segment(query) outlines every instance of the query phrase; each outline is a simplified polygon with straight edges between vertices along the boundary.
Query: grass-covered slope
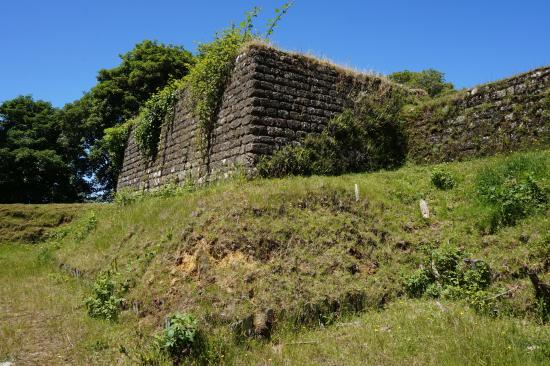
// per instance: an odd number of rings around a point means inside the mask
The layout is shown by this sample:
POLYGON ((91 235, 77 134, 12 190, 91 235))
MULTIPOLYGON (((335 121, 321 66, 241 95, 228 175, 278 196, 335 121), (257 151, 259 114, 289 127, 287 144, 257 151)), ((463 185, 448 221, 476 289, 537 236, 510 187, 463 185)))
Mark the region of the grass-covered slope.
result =
MULTIPOLYGON (((150 198, 126 205, 113 205, 96 213, 97 227, 81 241, 68 236, 55 254, 59 261, 92 277, 109 269, 116 273, 117 283, 126 284, 128 301, 135 302, 141 316, 159 318, 177 308, 208 318, 209 324, 230 323, 267 309, 292 317, 297 316, 300 323, 310 320, 316 322, 327 313, 382 306, 403 293, 403 278, 423 264, 432 249, 448 244, 462 248, 465 257, 483 260, 491 266, 496 287, 512 284, 519 286, 516 292, 527 296, 532 292, 520 271, 525 264, 543 271, 548 266, 541 250, 548 238, 549 218, 542 212, 519 220, 515 226, 496 227, 491 207, 481 203, 475 181, 486 166, 498 167, 507 162, 503 157, 448 165, 447 169, 457 182, 452 190, 438 190, 431 182, 431 166, 410 166, 397 171, 332 177, 290 178, 278 180, 235 181, 166 198, 150 198), (424 219, 419 208, 419 199, 425 199, 431 212, 430 219, 424 219), (359 189, 359 201, 355 199, 354 185, 359 189)), ((515 155, 514 164, 549 161, 548 152, 515 155)), ((543 176, 538 182, 547 188, 548 183, 543 176)))
POLYGON ((84 205, 78 204, 60 204, 38 205, 14 204, 0 204, 0 243, 7 242, 37 242, 46 238, 50 232, 56 228, 72 221, 81 212, 84 205))
MULTIPOLYGON (((242 364, 263 364, 269 359, 276 364, 341 364, 345 357, 351 364, 374 363, 460 364, 499 364, 503 362, 543 364, 548 361, 548 327, 536 325, 546 319, 527 275, 527 269, 537 273, 540 280, 548 282, 550 265, 550 221, 545 197, 550 187, 550 151, 540 151, 437 166, 407 166, 396 171, 328 177, 292 178, 248 181, 236 180, 199 188, 166 189, 148 197, 121 196, 118 203, 92 207, 69 227, 58 229, 50 241, 39 245, 25 260, 45 259, 43 289, 53 286, 52 295, 64 288, 71 302, 43 308, 34 299, 27 305, 41 315, 68 312, 77 319, 85 316, 84 298, 92 295, 91 286, 98 277, 107 278, 114 286, 115 301, 123 309, 116 323, 88 319, 73 341, 72 359, 76 363, 91 357, 99 363, 138 362, 152 334, 161 330, 167 316, 177 311, 196 315, 201 329, 212 340, 211 361, 242 364), (490 266, 490 278, 483 288, 472 287, 470 266, 482 262, 490 266), (451 247, 459 252, 456 278, 441 271, 451 247), (248 334, 271 337, 271 341, 237 343, 248 334), (424 294, 422 300, 401 302, 414 287, 416 296, 424 294), (431 210, 429 218, 423 218, 419 205, 422 198, 431 210), (64 269, 63 282, 50 281, 60 266, 64 269), (426 273, 426 284, 412 274, 426 273), (302 330, 320 325, 330 327, 324 330, 302 330), (438 295, 442 305, 429 298, 438 295)), ((15 246, 2 246, 0 252, 4 261, 23 260, 15 246)), ((26 296, 15 296, 2 305, 6 313, 15 312, 26 296)), ((15 346, 2 341, 0 358, 18 353, 15 346)), ((6 271, 0 280, 12 283, 18 280, 6 271)), ((21 281, 35 281, 33 271, 20 276, 21 281)), ((4 332, 10 340, 17 336, 4 332)), ((69 331, 76 325, 67 323, 69 331)))

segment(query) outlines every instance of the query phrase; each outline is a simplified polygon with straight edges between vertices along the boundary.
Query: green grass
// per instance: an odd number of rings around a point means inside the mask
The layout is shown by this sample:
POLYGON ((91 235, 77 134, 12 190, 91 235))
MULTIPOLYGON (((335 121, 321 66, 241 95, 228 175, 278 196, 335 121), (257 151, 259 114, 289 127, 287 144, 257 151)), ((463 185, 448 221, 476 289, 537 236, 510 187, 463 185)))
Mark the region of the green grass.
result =
POLYGON ((268 344, 256 344, 247 351, 239 353, 234 360, 236 364, 309 365, 504 365, 542 365, 550 362, 550 327, 542 327, 512 319, 494 319, 478 315, 470 309, 454 303, 436 303, 432 301, 409 301, 397 301, 382 311, 371 311, 361 316, 352 318, 325 329, 283 334, 268 344))
POLYGON ((0 323, 0 361, 10 360, 17 365, 38 364, 58 365, 63 364, 105 364, 114 363, 123 356, 117 350, 118 344, 134 335, 127 323, 115 324, 93 320, 88 317, 83 309, 82 300, 89 290, 86 282, 77 279, 59 270, 50 260, 45 245, 23 245, 1 244, 0 249, 0 323))
MULTIPOLYGON (((550 161, 550 151, 539 151, 444 165, 455 181, 453 189, 439 190, 431 182, 433 166, 407 166, 395 171, 327 177, 297 177, 269 180, 236 180, 145 198, 123 204, 88 206, 74 223, 58 230, 48 242, 34 246, 0 245, 0 255, 4 263, 0 280, 11 285, 2 292, 3 314, 31 313, 58 320, 54 314, 67 314, 67 321, 57 320, 33 338, 50 331, 57 337, 64 330, 73 344, 72 351, 58 351, 74 364, 134 363, 146 348, 152 334, 161 330, 167 316, 177 311, 193 314, 216 348, 213 360, 245 365, 247 351, 254 363, 326 364, 359 363, 364 358, 373 364, 500 364, 509 359, 511 363, 544 364, 548 326, 538 324, 533 289, 522 269, 525 265, 537 271, 542 280, 548 282, 550 266, 550 220, 547 209, 532 210, 513 225, 493 228, 490 221, 494 208, 479 198, 477 183, 481 172, 522 161, 550 161), (475 315, 464 302, 444 303, 445 312, 428 299, 404 302, 404 279, 428 261, 431 251, 448 244, 460 247, 468 258, 484 260, 492 269, 493 281, 487 292, 498 297, 497 318, 475 315), (83 300, 90 295, 92 282, 103 272, 110 271, 125 305, 117 325, 87 318, 83 300), (273 311, 275 319, 271 342, 236 342, 235 334, 247 327, 234 326, 273 311), (425 199, 430 209, 430 219, 422 218, 418 200, 425 199), (389 323, 392 332, 374 332, 373 323, 381 329, 389 323), (44 307, 42 300, 50 297, 62 300, 44 307), (122 344, 134 361, 117 351, 122 344), (66 272, 81 275, 78 279, 59 272, 60 265, 66 272), (37 266, 38 255, 51 259, 37 266), (309 341, 318 337, 319 343, 290 344, 309 341), (355 184, 359 187, 359 201, 355 201, 355 184), (22 269, 11 274, 10 266, 22 269), (99 344, 93 352, 88 344, 99 344), (529 345, 540 347, 527 352, 529 345)), ((24 336, 9 332, 13 325, 1 329, 8 336, 0 337, 0 358, 25 355, 18 350, 24 336)), ((543 190, 549 190, 550 172, 538 171, 537 182, 543 190)), ((68 344, 61 340, 45 349, 62 349, 68 344)), ((20 333, 33 328, 33 322, 21 323, 20 333)), ((31 337, 26 347, 40 343, 31 337)))
POLYGON ((82 208, 91 206, 93 205, 73 204, 50 204, 46 205, 6 204, 0 204, 0 243, 7 242, 39 242, 45 238, 56 228, 70 222, 82 212, 82 208))

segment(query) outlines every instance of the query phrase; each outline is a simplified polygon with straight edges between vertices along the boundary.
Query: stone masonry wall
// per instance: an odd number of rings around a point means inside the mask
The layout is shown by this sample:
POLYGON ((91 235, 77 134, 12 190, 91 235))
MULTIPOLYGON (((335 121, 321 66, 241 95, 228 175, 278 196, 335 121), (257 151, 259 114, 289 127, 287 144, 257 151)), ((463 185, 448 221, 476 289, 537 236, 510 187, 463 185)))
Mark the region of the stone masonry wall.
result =
POLYGON ((350 101, 352 93, 358 91, 374 91, 389 84, 376 76, 361 75, 309 57, 287 53, 259 45, 250 47, 238 57, 231 79, 224 93, 218 118, 213 131, 210 151, 205 157, 196 148, 197 122, 193 119, 185 95, 177 104, 173 120, 162 127, 158 152, 154 161, 147 161, 141 155, 131 133, 126 149, 123 166, 118 182, 118 188, 149 189, 171 182, 178 183, 187 179, 200 180, 209 180, 229 175, 237 169, 252 170, 259 156, 272 153, 283 145, 299 141, 308 134, 322 131, 328 119, 340 113, 350 101))
MULTIPOLYGON (((359 91, 376 93, 380 88, 398 87, 378 77, 359 74, 310 57, 288 53, 260 45, 252 45, 237 58, 231 79, 224 93, 219 114, 213 132, 209 151, 206 155, 196 150, 198 126, 191 113, 190 105, 184 95, 177 104, 173 119, 162 127, 157 157, 150 162, 142 157, 131 133, 126 149, 123 166, 118 182, 118 188, 148 189, 172 182, 178 183, 188 179, 202 181, 228 176, 238 169, 252 170, 259 157, 273 152, 287 144, 297 143, 309 134, 322 131, 328 120, 342 111, 359 91)), ((508 79, 484 85, 435 100, 422 106, 411 109, 406 125, 408 139, 409 159, 418 162, 441 162, 480 156, 550 144, 550 67, 545 67, 508 79)))
POLYGON ((407 127, 409 155, 411 160, 422 163, 449 161, 489 155, 499 153, 550 145, 550 67, 544 67, 507 79, 473 88, 429 104, 420 108, 412 113, 407 127))

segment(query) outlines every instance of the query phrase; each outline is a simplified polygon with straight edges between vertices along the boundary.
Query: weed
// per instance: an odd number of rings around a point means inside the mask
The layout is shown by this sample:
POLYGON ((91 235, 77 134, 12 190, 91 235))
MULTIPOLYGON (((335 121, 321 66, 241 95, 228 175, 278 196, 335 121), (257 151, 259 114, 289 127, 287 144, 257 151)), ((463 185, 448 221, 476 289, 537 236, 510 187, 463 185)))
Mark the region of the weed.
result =
POLYGON ((37 260, 39 264, 44 264, 48 263, 52 261, 52 256, 51 249, 48 247, 44 246, 40 248, 40 249, 37 256, 37 260))
POLYGON ((82 241, 96 228, 97 224, 97 219, 96 215, 94 211, 90 211, 87 215, 81 218, 76 224, 74 228, 74 233, 76 241, 82 241))
POLYGON ((106 272, 98 277, 93 286, 92 295, 85 300, 85 304, 88 311, 88 315, 93 318, 105 319, 113 322, 118 320, 118 317, 122 306, 123 298, 117 297, 116 284, 113 280, 110 272, 106 272))
POLYGON ((160 349, 168 354, 175 364, 180 364, 184 358, 191 357, 197 357, 201 353, 204 342, 203 337, 199 330, 197 320, 189 314, 175 313, 168 318, 167 326, 161 335, 157 337, 157 343, 160 349))
POLYGON ((493 314, 495 310, 494 300, 486 290, 491 284, 492 275, 490 267, 486 262, 479 260, 465 259, 463 251, 451 245, 445 245, 431 252, 430 259, 425 265, 427 269, 422 268, 416 271, 406 278, 404 282, 405 289, 410 297, 420 297, 424 295, 430 298, 463 299, 473 308, 481 313, 488 314, 493 314))
POLYGON ((431 271, 422 268, 417 270, 405 279, 404 285, 406 290, 410 297, 416 298, 421 296, 428 291, 430 297, 438 297, 439 293, 436 288, 430 288, 429 292, 428 289, 432 284, 433 286, 434 279, 431 271), (433 296, 435 292, 438 296, 433 296))

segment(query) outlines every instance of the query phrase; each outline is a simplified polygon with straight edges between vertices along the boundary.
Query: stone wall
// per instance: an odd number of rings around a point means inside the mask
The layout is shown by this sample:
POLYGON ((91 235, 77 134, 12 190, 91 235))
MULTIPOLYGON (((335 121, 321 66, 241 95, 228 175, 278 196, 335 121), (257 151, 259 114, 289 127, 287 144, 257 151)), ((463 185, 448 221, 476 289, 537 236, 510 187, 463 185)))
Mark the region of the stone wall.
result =
POLYGON ((178 183, 187 179, 200 180, 209 180, 229 175, 237 169, 251 170, 261 155, 270 154, 285 144, 296 143, 308 134, 321 132, 329 118, 340 113, 357 91, 375 92, 380 88, 397 87, 378 77, 359 74, 310 57, 288 53, 260 45, 253 45, 237 58, 231 79, 224 93, 218 118, 213 131, 209 152, 204 154, 197 150, 197 124, 190 112, 189 104, 185 95, 177 104, 173 120, 162 127, 157 157, 150 161, 143 159, 131 133, 126 149, 123 166, 118 182, 118 188, 147 189, 172 182, 178 183))
POLYGON ((550 145, 550 67, 544 67, 507 79, 487 84, 460 92, 453 96, 444 97, 407 112, 410 118, 407 126, 408 136, 409 159, 421 163, 437 162, 457 160, 550 145))
MULTIPOLYGON (((178 183, 188 179, 202 181, 225 177, 240 169, 251 171, 260 156, 272 153, 284 145, 296 143, 309 134, 322 131, 328 120, 342 111, 351 101, 356 92, 376 93, 382 88, 401 88, 379 77, 355 73, 323 61, 301 55, 288 53, 260 45, 252 45, 237 58, 231 79, 224 93, 219 114, 213 131, 209 150, 206 154, 197 150, 198 126, 191 113, 190 105, 184 95, 177 104, 173 119, 162 127, 158 153, 153 160, 143 159, 131 133, 126 149, 123 166, 118 182, 118 188, 148 189, 172 182, 178 183)), ((434 100, 406 111, 408 116, 406 126, 408 138, 409 159, 418 162, 441 162, 480 156, 550 144, 550 66, 507 79, 460 92, 434 100)))

